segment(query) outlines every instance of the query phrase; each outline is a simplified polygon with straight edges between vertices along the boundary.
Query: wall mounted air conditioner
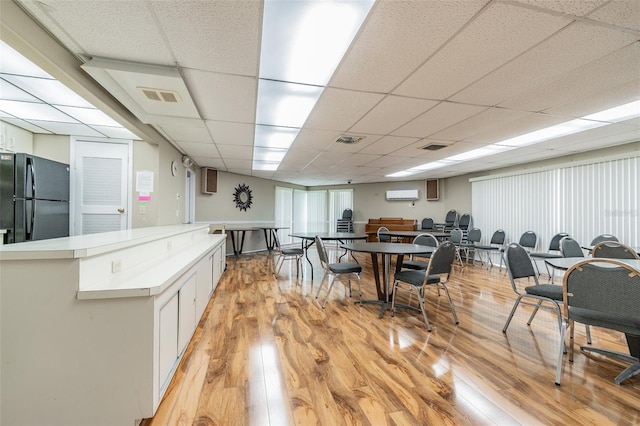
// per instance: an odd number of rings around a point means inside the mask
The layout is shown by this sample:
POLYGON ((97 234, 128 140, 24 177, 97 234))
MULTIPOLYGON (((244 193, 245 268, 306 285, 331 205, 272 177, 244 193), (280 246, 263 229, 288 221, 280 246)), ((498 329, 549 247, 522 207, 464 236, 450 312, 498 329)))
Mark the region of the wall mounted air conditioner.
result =
POLYGON ((413 190, 392 190, 386 191, 386 200, 418 200, 419 198, 417 189, 413 190))

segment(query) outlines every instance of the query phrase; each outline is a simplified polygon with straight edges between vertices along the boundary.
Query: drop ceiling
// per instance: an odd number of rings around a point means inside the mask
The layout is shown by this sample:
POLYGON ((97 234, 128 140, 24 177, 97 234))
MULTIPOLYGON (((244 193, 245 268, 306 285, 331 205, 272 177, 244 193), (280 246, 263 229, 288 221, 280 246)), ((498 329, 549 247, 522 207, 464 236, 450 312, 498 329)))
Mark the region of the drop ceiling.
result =
MULTIPOLYGON (((136 96, 134 85, 121 93, 112 88, 110 93, 145 123, 145 118, 163 136, 199 166, 308 186, 395 181, 385 175, 456 155, 500 141, 640 99, 640 2, 633 0, 469 0, 377 1, 277 170, 273 171, 251 170, 261 45, 262 1, 97 1, 21 0, 16 2, 78 58, 86 71, 96 59, 140 68, 141 80, 168 73, 184 85, 189 114, 142 113, 125 100, 136 96), (339 136, 363 136, 356 144, 337 144, 339 136), (422 149, 431 143, 445 146, 436 151, 422 149)), ((413 175, 407 179, 443 178, 556 157, 640 140, 640 119, 634 119, 482 158, 413 175)))

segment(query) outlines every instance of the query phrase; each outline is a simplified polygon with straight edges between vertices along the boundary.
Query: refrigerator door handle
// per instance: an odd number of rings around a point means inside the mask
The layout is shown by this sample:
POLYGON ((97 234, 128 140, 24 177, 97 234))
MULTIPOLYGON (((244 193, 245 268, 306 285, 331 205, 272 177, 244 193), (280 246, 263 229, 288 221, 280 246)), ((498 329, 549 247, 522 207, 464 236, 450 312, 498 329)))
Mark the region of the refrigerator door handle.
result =
POLYGON ((35 170, 34 163, 32 158, 28 157, 27 160, 27 168, 29 179, 31 183, 31 197, 33 198, 37 198, 36 195, 36 175, 35 170))
POLYGON ((36 200, 34 199, 28 200, 31 204, 31 210, 29 217, 24 218, 26 222, 25 237, 25 241, 29 241, 32 239, 32 235, 34 231, 35 222, 36 206, 36 200))

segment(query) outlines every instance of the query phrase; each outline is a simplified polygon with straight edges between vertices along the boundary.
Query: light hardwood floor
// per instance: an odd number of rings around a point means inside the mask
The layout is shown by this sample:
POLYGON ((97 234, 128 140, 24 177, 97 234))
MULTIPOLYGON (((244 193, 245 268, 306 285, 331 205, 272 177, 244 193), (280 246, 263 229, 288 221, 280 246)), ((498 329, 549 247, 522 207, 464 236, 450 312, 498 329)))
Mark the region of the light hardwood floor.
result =
MULTIPOLYGON (((309 264, 305 265, 305 278, 297 280, 295 266, 286 263, 277 279, 270 272, 272 258, 263 253, 227 259, 228 266, 155 417, 144 421, 143 425, 365 425, 439 425, 443 424, 502 425, 640 425, 640 375, 615 386, 613 379, 625 366, 609 359, 586 355, 577 350, 572 364, 565 357, 562 387, 554 384, 559 333, 554 313, 542 308, 530 327, 525 325, 532 308, 519 308, 506 334, 501 331, 515 298, 503 270, 476 267, 455 268, 449 286, 461 324, 455 326, 444 292, 439 298, 435 290, 427 292, 427 308, 433 331, 427 333, 420 312, 399 309, 393 318, 388 310, 380 320, 377 305, 357 305, 356 283, 352 300, 342 283, 335 284, 324 311, 314 296, 323 275, 314 249, 309 252, 316 274, 311 282, 309 264)), ((627 352, 623 334, 592 328, 593 345, 627 352)), ((364 268, 362 287, 366 298, 376 298, 369 256, 355 255, 364 268)), ((585 343, 584 327, 576 327, 576 346, 585 343)))

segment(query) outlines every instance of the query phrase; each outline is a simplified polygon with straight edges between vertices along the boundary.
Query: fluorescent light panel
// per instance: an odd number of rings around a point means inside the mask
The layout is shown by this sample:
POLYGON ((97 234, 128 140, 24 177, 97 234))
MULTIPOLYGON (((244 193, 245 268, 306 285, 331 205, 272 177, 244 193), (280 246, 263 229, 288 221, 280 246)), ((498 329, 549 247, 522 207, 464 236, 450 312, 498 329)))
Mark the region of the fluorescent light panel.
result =
MULTIPOLYGON (((265 0, 264 9, 259 80, 254 147, 276 146, 282 148, 289 147, 312 110, 374 3, 374 0, 317 0, 305 1, 283 0, 265 0), (271 134, 259 125, 286 127, 291 129, 278 137, 271 134)), ((273 163, 263 164, 258 157, 263 152, 255 148, 253 170, 276 170, 280 159, 273 169, 273 163)))
POLYGON ((405 177, 425 171, 439 168, 456 163, 467 161, 546 141, 627 120, 640 117, 640 100, 638 100, 579 118, 505 140, 460 154, 388 175, 385 177, 405 177))

